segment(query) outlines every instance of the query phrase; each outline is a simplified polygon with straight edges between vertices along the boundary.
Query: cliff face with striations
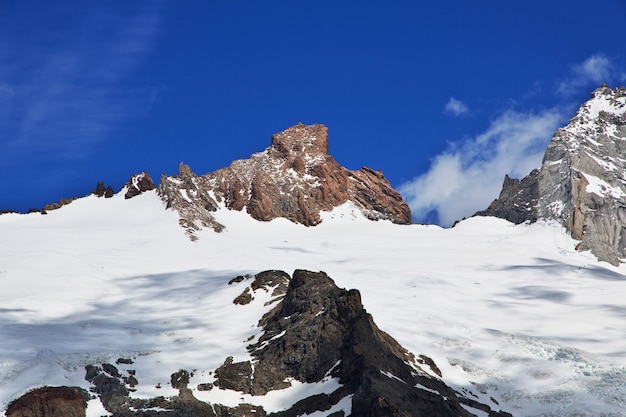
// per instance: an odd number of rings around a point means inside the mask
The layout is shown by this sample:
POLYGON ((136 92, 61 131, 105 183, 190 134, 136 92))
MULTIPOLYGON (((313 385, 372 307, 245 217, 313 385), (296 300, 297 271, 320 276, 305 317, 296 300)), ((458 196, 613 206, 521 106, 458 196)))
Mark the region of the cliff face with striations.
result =
POLYGON ((319 124, 309 125, 299 124, 284 131, 273 135, 270 146, 262 152, 254 154, 248 159, 234 161, 230 166, 202 176, 195 175, 188 166, 181 164, 178 175, 173 177, 163 176, 157 191, 167 206, 180 212, 180 222, 191 236, 195 231, 208 226, 220 232, 223 228, 211 215, 221 205, 234 210, 245 210, 254 218, 261 221, 267 221, 280 217, 309 226, 321 223, 320 212, 331 209, 351 200, 371 220, 386 219, 398 223, 407 224, 411 221, 410 209, 381 173, 365 167, 355 171, 344 168, 328 153, 328 141, 327 128, 319 124))
POLYGON ((601 260, 617 265, 626 257, 626 87, 611 89, 603 85, 593 92, 590 100, 583 104, 569 124, 555 133, 546 151, 541 168, 520 181, 506 178, 499 198, 492 203, 488 209, 477 214, 501 217, 516 223, 541 219, 557 221, 567 228, 572 237, 580 241, 579 250, 589 250, 601 260))

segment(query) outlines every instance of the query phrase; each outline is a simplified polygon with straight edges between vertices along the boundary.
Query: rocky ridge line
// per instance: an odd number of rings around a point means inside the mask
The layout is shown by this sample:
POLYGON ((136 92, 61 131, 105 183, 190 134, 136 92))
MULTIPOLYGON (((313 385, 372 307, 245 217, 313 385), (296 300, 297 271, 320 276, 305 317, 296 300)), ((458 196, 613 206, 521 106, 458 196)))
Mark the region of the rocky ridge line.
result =
POLYGON ((267 221, 280 217, 309 226, 314 226, 321 222, 320 212, 330 210, 350 200, 371 220, 386 219, 403 225, 411 222, 410 210, 399 193, 392 188, 382 173, 365 167, 355 171, 349 170, 339 165, 333 157, 328 154, 328 141, 327 128, 320 124, 308 125, 298 124, 272 136, 270 146, 263 151, 252 155, 249 159, 233 161, 230 166, 205 175, 197 176, 187 165, 181 164, 177 176, 162 176, 157 191, 167 206, 179 212, 180 222, 192 238, 195 231, 208 227, 220 232, 224 227, 215 220, 213 213, 222 205, 233 210, 245 210, 254 218, 261 221, 267 221))
POLYGON ((500 217, 515 223, 534 222, 540 219, 557 221, 564 226, 574 239, 579 240, 578 250, 590 250, 599 260, 618 265, 626 256, 626 87, 611 89, 604 85, 592 93, 591 98, 579 108, 577 113, 564 128, 558 129, 548 146, 540 169, 532 172, 520 181, 506 177, 500 195, 487 209, 476 214, 500 217))
MULTIPOLYGON (((125 198, 128 199, 132 198, 147 191, 157 188, 147 172, 144 171, 140 173, 132 175, 120 191, 125 191, 125 198)), ((36 213, 47 214, 48 211, 55 210, 71 203, 79 198, 75 196, 70 198, 61 198, 58 202, 46 204, 42 209, 34 208, 29 209, 28 213, 36 213)), ((116 194, 112 186, 110 185, 105 185, 105 182, 101 181, 97 183, 96 187, 89 195, 94 195, 98 197, 111 198, 116 194)), ((0 210, 0 215, 4 214, 19 213, 12 210, 0 210)))

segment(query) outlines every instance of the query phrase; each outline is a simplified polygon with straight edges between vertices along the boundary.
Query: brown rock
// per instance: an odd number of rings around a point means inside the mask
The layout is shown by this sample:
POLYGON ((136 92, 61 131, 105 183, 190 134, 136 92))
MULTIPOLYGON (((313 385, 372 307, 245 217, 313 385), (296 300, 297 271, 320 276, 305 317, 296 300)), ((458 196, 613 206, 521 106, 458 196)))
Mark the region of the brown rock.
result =
POLYGON ((96 189, 91 193, 99 197, 112 198, 115 193, 111 185, 108 185, 106 188, 103 181, 97 183, 96 189))
POLYGON ((251 391, 252 383, 252 367, 250 361, 240 362, 233 362, 233 357, 228 357, 223 365, 216 369, 215 373, 218 379, 218 386, 222 389, 234 390, 247 393, 251 391))
POLYGON ((99 181, 101 182, 98 182, 96 187, 92 193, 93 194, 99 197, 103 197, 106 191, 105 183, 103 181, 99 181))
POLYGON ((164 174, 162 175, 157 191, 161 198, 166 204, 167 208, 177 210, 180 217, 179 222, 191 239, 195 240, 194 232, 199 230, 203 227, 209 227, 220 233, 225 227, 215 220, 212 213, 217 210, 218 204, 209 193, 211 189, 201 181, 202 177, 196 176, 187 165, 180 163, 177 177, 169 177, 164 174))
POLYGON ((252 295, 249 288, 246 288, 240 295, 236 297, 233 301, 234 304, 242 305, 246 305, 250 303, 253 299, 252 295))
POLYGON ((84 417, 86 414, 86 398, 90 397, 85 391, 79 388, 71 387, 50 387, 46 386, 29 392, 10 404, 6 411, 6 417, 84 417))
POLYGON ((144 171, 140 173, 133 175, 125 185, 127 191, 124 198, 129 199, 138 195, 146 191, 152 190, 156 188, 154 183, 147 172, 144 171))
POLYGON ((190 378, 190 377, 194 375, 185 370, 181 370, 172 374, 170 379, 171 385, 174 389, 179 389, 179 390, 187 388, 190 378))
POLYGON ((261 221, 268 221, 280 217, 309 226, 317 225, 321 221, 320 212, 330 210, 350 200, 371 220, 387 219, 404 225, 411 222, 410 210, 399 193, 394 190, 381 172, 364 167, 357 171, 349 170, 339 165, 335 159, 328 154, 328 141, 327 128, 321 124, 305 125, 301 123, 272 136, 270 145, 265 151, 254 154, 248 159, 233 161, 230 166, 202 176, 197 176, 186 166, 181 166, 177 177, 163 177, 158 189, 159 193, 168 206, 179 211, 182 223, 190 235, 197 229, 198 222, 220 230, 224 227, 213 221, 211 213, 220 203, 233 210, 245 210, 254 218, 261 221))
POLYGON ((57 209, 72 202, 78 198, 76 197, 73 197, 69 198, 63 198, 58 201, 60 202, 54 203, 50 203, 46 205, 43 207, 43 211, 48 211, 57 209))

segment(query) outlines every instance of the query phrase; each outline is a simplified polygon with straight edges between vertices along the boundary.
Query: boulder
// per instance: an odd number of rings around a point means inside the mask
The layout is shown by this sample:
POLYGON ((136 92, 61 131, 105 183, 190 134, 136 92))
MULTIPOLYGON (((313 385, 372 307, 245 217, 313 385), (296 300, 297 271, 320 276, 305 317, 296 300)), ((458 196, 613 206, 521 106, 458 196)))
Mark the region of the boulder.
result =
POLYGON ((86 416, 87 401, 90 397, 86 391, 80 388, 63 386, 64 387, 55 387, 45 386, 31 391, 9 404, 6 413, 6 417, 82 417, 86 416))

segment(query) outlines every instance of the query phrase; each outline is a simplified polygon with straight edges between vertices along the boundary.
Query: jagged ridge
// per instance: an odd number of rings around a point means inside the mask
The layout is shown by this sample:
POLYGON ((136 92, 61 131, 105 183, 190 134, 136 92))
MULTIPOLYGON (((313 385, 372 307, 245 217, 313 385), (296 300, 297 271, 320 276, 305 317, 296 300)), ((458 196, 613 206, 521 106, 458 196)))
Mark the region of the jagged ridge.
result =
POLYGON ((327 128, 321 124, 305 125, 301 123, 272 136, 271 144, 265 151, 254 154, 248 159, 234 161, 230 166, 202 176, 195 175, 188 166, 181 164, 176 177, 162 176, 158 189, 159 194, 169 208, 176 209, 180 215, 181 223, 190 235, 201 228, 208 226, 220 232, 224 226, 218 223, 212 214, 222 204, 229 209, 246 211, 256 220, 267 221, 280 217, 309 226, 317 225, 321 220, 319 212, 332 209, 350 200, 372 220, 387 219, 397 223, 408 224, 411 220, 410 210, 399 193, 392 188, 381 172, 364 167, 356 171, 349 170, 339 165, 333 157, 328 154, 328 143, 327 128))

